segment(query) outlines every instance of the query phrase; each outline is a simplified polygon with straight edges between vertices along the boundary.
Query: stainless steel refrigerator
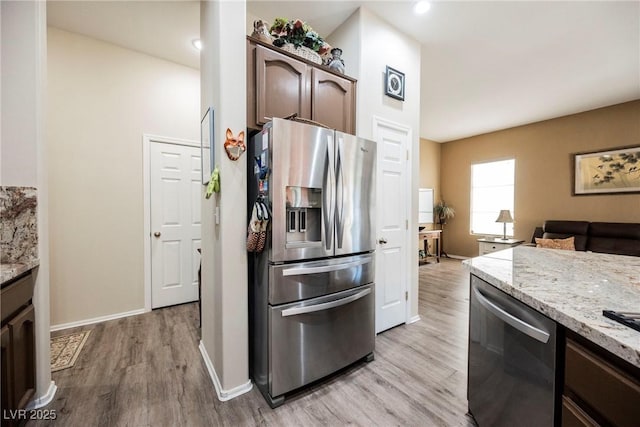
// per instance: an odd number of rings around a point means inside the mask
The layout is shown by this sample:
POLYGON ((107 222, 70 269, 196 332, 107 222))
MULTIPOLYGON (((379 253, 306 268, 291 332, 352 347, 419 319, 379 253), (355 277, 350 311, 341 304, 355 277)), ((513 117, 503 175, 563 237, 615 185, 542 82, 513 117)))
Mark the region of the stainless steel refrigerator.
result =
POLYGON ((262 200, 270 207, 271 221, 265 249, 260 253, 249 254, 250 306, 250 371, 252 378, 272 408, 282 404, 287 393, 327 376, 361 359, 372 360, 375 340, 374 319, 375 181, 376 147, 374 142, 329 129, 283 119, 274 119, 252 138, 249 147, 248 204, 251 209, 256 200, 262 200))

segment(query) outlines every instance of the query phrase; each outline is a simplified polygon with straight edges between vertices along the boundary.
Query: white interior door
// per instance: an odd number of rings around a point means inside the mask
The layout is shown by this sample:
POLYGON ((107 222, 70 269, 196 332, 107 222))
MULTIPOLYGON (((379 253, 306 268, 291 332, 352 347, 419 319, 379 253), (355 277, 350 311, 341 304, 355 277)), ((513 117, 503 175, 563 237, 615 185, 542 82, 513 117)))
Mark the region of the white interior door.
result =
POLYGON ((410 129, 376 118, 374 122, 374 137, 378 144, 377 153, 378 157, 377 186, 377 237, 378 243, 376 253, 376 333, 406 322, 407 310, 407 253, 407 239, 408 217, 407 205, 408 189, 407 172, 408 168, 407 149, 410 138, 410 129))
POLYGON ((201 156, 199 147, 153 142, 150 146, 150 178, 151 284, 151 307, 156 308, 189 302, 198 300, 198 278, 197 274, 200 258, 197 250, 201 245, 201 214, 200 210, 201 180, 201 156))

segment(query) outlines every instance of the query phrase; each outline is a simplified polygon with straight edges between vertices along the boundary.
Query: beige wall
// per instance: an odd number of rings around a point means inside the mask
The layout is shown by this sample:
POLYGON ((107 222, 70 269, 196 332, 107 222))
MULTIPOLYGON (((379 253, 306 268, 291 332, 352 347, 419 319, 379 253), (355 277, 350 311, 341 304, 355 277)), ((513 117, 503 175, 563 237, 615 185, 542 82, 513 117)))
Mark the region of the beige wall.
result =
POLYGON ((46 135, 49 160, 51 261, 51 324, 55 325, 125 312, 144 308, 143 263, 143 215, 142 138, 144 133, 199 141, 199 71, 83 36, 49 27, 48 38, 48 102, 46 135))
POLYGON ((446 226, 446 251, 450 254, 465 256, 474 256, 478 255, 477 235, 470 235, 470 167, 472 163, 508 158, 516 158, 515 189, 515 237, 529 241, 536 226, 541 226, 545 219, 554 219, 623 222, 640 222, 640 194, 572 196, 572 153, 604 149, 621 146, 638 145, 640 141, 640 100, 618 105, 446 143, 442 147, 441 176, 441 195, 456 211, 456 215, 446 226))

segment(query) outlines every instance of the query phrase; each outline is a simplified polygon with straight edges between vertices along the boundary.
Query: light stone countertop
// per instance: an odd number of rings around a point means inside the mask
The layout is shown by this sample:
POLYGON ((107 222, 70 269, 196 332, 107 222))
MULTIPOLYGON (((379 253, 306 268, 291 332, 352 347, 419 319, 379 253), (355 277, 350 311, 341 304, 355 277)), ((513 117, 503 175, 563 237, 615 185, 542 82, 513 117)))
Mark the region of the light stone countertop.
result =
POLYGON ((518 246, 514 248, 496 252, 464 261, 470 272, 580 335, 640 368, 640 332, 601 315, 604 309, 617 311, 640 312, 640 257, 518 246))
POLYGON ((38 266, 39 266, 39 259, 33 259, 20 263, 4 263, 0 264, 0 284, 3 284, 24 273, 38 266))

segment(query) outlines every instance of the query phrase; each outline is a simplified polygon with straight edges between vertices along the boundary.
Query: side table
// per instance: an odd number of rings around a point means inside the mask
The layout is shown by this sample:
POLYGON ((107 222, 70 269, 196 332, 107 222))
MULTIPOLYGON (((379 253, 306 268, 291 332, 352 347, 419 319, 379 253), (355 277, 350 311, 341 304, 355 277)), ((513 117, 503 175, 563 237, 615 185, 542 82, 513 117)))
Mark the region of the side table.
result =
POLYGON ((484 238, 478 239, 479 247, 479 254, 480 256, 501 250, 517 246, 525 242, 522 240, 510 239, 504 240, 499 238, 495 239, 484 238))
POLYGON ((439 263, 441 254, 440 235, 441 237, 442 230, 426 230, 419 232, 419 240, 423 241, 425 255, 428 257, 428 241, 433 239, 435 246, 435 252, 436 262, 439 263))

